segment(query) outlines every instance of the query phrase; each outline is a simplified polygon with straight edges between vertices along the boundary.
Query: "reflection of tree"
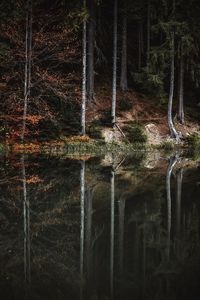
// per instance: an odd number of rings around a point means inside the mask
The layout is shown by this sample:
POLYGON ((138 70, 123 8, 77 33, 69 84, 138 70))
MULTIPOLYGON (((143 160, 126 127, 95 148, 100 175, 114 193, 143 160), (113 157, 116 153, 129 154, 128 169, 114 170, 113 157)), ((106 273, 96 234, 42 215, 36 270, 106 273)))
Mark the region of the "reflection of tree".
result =
POLYGON ((180 252, 180 241, 181 235, 180 237, 181 223, 181 206, 182 188, 183 172, 183 168, 180 168, 177 172, 177 181, 176 198, 176 242, 177 258, 179 258, 180 252))
POLYGON ((82 299, 83 295, 83 270, 84 264, 83 266, 84 258, 84 220, 85 214, 84 216, 85 202, 85 161, 82 161, 81 164, 80 180, 81 188, 81 199, 80 203, 81 211, 81 219, 80 238, 80 268, 81 286, 80 295, 80 299, 82 299))
POLYGON ((119 266, 120 274, 122 275, 123 270, 123 266, 124 250, 124 223, 125 205, 125 201, 124 190, 120 196, 118 204, 119 210, 119 266))
POLYGON ((25 164, 24 156, 23 154, 21 158, 22 170, 23 190, 24 206, 23 204, 24 210, 23 209, 24 215, 24 264, 25 282, 29 284, 30 284, 30 278, 31 274, 30 267, 30 206, 29 199, 27 193, 26 175, 25 164))
POLYGON ((113 297, 113 291, 114 271, 114 222, 115 204, 115 175, 114 171, 111 171, 111 220, 110 237, 110 286, 111 300, 113 297))
POLYGON ((169 166, 168 167, 166 177, 166 183, 167 201, 167 256, 169 260, 170 254, 170 247, 171 229, 171 220, 172 218, 171 213, 172 215, 171 208, 171 176, 173 169, 175 166, 177 162, 178 158, 179 157, 175 156, 170 158, 169 166))

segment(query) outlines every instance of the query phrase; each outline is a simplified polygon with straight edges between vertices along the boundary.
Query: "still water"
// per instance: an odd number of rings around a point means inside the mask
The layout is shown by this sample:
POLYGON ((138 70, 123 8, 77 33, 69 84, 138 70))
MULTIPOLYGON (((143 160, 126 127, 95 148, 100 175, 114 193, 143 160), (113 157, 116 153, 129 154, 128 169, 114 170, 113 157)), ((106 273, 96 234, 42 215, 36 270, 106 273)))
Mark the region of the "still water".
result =
POLYGON ((107 155, 103 157, 55 157, 22 155, 17 157, 2 157, 0 172, 0 299, 31 299, 54 300, 73 299, 92 300, 164 299, 168 300, 199 299, 200 293, 200 176, 199 162, 174 155, 163 157, 159 155, 145 155, 140 153, 128 157, 107 155))

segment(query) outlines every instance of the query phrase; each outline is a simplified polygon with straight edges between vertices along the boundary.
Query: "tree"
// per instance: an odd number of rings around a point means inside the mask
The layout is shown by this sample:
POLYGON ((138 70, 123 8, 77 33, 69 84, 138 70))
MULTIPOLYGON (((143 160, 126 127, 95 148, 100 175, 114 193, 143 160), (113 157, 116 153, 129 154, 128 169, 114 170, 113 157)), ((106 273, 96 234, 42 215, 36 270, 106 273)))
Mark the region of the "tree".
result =
POLYGON ((151 22, 151 11, 150 0, 148 0, 147 3, 147 60, 146 64, 148 69, 150 57, 150 38, 151 22))
POLYGON ((112 92, 112 110, 111 114, 113 127, 115 126, 116 122, 116 97, 117 79, 117 33, 118 27, 117 29, 118 17, 118 1, 116 0, 114 0, 114 21, 113 40, 113 73, 112 92))
MULTIPOLYGON (((86 86, 86 80, 87 56, 87 44, 86 37, 87 39, 86 32, 86 19, 84 16, 83 25, 83 42, 82 48, 83 46, 83 51, 82 58, 83 62, 82 87, 82 98, 81 117, 81 126, 82 130, 81 131, 82 135, 85 135, 86 133, 86 126, 85 122, 86 114, 86 93, 87 95, 86 86)), ((84 11, 85 9, 86 11, 86 0, 83 0, 84 11)))
POLYGON ((95 1, 93 0, 89 0, 89 13, 88 32, 88 54, 87 52, 88 58, 87 78, 87 86, 88 100, 89 102, 94 101, 94 52, 95 32, 96 23, 95 16, 95 1))
POLYGON ((121 63, 121 74, 120 87, 123 92, 124 92, 128 89, 127 76, 127 9, 125 5, 123 16, 122 34, 122 46, 121 63))
POLYGON ((179 141, 179 135, 174 126, 172 116, 172 110, 174 93, 174 89, 175 71, 175 58, 174 39, 174 29, 172 29, 171 34, 171 61, 170 80, 170 89, 168 103, 168 115, 167 113, 168 120, 168 124, 170 132, 172 138, 176 138, 177 141, 179 141))
POLYGON ((184 118, 184 101, 183 97, 184 93, 184 58, 182 54, 182 43, 181 46, 181 52, 179 62, 179 87, 178 104, 178 109, 177 118, 180 123, 183 124, 185 123, 184 118))
POLYGON ((26 119, 27 115, 28 101, 30 97, 31 85, 31 66, 32 60, 31 62, 32 54, 32 2, 31 0, 27 0, 26 7, 26 30, 25 49, 25 70, 24 89, 24 103, 23 120, 23 124, 21 138, 22 142, 24 142, 24 138, 26 126, 26 119))

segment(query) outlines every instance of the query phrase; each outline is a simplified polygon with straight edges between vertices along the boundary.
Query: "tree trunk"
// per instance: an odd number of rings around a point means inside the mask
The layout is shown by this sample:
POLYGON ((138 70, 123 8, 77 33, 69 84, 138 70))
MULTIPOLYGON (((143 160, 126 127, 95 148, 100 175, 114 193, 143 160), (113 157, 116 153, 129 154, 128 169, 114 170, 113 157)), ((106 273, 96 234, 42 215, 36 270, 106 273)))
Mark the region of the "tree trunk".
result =
POLYGON ((123 18, 122 40, 122 49, 121 66, 121 75, 120 86, 122 91, 124 92, 128 89, 127 78, 127 13, 125 10, 123 18))
POLYGON ((167 257, 169 260, 170 254, 170 248, 171 230, 171 174, 175 165, 176 165, 178 158, 177 156, 170 158, 170 162, 167 171, 166 180, 166 184, 167 202, 167 257))
POLYGON ((147 61, 146 65, 147 63, 147 68, 149 67, 150 53, 150 24, 151 26, 150 21, 151 21, 150 18, 150 0, 148 0, 147 15, 147 61))
POLYGON ((112 93, 112 113, 111 113, 113 128, 116 122, 116 96, 117 70, 117 30, 118 12, 118 1, 116 0, 114 2, 114 23, 113 42, 113 74, 112 93))
MULTIPOLYGON (((83 53, 82 60, 83 68, 82 73, 83 71, 82 78, 82 98, 81 117, 81 134, 84 135, 86 134, 86 124, 85 120, 86 116, 86 79, 86 71, 87 57, 87 53, 86 28, 86 21, 84 18, 83 25, 83 47, 83 53)), ((86 9, 86 0, 83 1, 84 9, 86 9)))
POLYGON ((175 68, 175 64, 174 59, 175 61, 174 44, 174 32, 172 32, 171 41, 171 67, 170 84, 170 90, 168 104, 168 124, 170 132, 172 138, 176 138, 177 141, 181 140, 180 139, 179 135, 176 130, 173 123, 172 116, 173 97, 174 95, 174 78, 175 68))
POLYGON ((89 0, 89 14, 88 33, 88 59, 87 78, 87 85, 88 101, 90 101, 90 102, 94 100, 94 51, 95 31, 95 4, 94 0, 89 0))
POLYGON ((143 23, 141 19, 138 24, 138 71, 140 71, 142 66, 142 55, 144 51, 143 38, 143 23))
POLYGON ((82 161, 81 164, 80 180, 81 190, 81 204, 80 202, 81 210, 81 216, 80 235, 80 273, 81 283, 80 296, 81 300, 83 296, 83 277, 84 259, 84 230, 85 212, 85 161, 82 161))
POLYGON ((183 100, 184 90, 184 61, 182 56, 181 54, 180 62, 179 79, 179 98, 178 109, 178 113, 177 117, 179 122, 182 124, 184 124, 184 109, 183 105, 184 99, 183 100))
POLYGON ((30 96, 31 82, 31 67, 32 47, 32 2, 31 0, 27 0, 26 15, 26 28, 25 47, 25 71, 24 90, 24 103, 23 118, 22 131, 21 138, 22 142, 24 142, 24 138, 26 127, 26 122, 28 105, 28 101, 30 96))

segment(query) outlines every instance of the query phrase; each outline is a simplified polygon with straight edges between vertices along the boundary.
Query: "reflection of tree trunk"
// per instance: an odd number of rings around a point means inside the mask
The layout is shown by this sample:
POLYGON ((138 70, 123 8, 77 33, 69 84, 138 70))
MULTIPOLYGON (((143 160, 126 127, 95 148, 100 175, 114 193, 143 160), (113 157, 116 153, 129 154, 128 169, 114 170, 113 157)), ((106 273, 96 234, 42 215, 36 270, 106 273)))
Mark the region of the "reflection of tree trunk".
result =
POLYGON ((92 192, 90 187, 88 187, 86 193, 86 201, 87 205, 86 210, 86 264, 87 268, 86 272, 87 276, 87 280, 88 290, 91 291, 92 283, 92 212, 92 192))
POLYGON ((146 281, 146 224, 147 208, 146 202, 145 200, 144 207, 144 214, 145 218, 144 220, 143 235, 143 299, 145 299, 145 295, 146 281))
POLYGON ((136 220, 135 226, 135 230, 134 247, 134 263, 135 275, 138 276, 139 276, 139 248, 140 242, 139 244, 140 238, 140 231, 139 226, 137 221, 136 220))
POLYGON ((81 164, 80 182, 81 186, 81 219, 80 238, 80 268, 81 286, 80 295, 80 299, 82 299, 83 295, 83 279, 84 255, 84 213, 85 195, 85 162, 84 160, 81 164))
POLYGON ((116 96, 117 78, 117 29, 118 11, 118 1, 116 0, 114 2, 114 23, 113 42, 113 74, 112 93, 112 113, 111 118, 112 116, 112 121, 113 127, 114 127, 116 120, 116 96))
POLYGON ((171 174, 175 165, 177 162, 177 156, 170 158, 170 162, 167 171, 166 179, 166 183, 167 201, 167 256, 169 260, 170 254, 170 246, 171 228, 171 174))
POLYGON ((110 244, 110 285, 111 299, 113 299, 113 290, 114 270, 114 212, 115 206, 114 208, 115 200, 115 174, 113 170, 111 173, 111 227, 110 244))
POLYGON ((123 266, 124 248, 124 223, 125 205, 125 200, 124 195, 122 195, 119 200, 119 268, 121 276, 122 274, 123 270, 123 266))
POLYGON ((29 200, 27 196, 26 176, 25 163, 24 158, 24 154, 21 159, 22 169, 23 188, 24 208, 24 268, 25 282, 28 284, 30 284, 31 275, 30 268, 30 207, 29 200))
MULTIPOLYGON (((86 132, 85 127, 86 106, 86 67, 87 59, 86 54, 87 56, 86 50, 87 46, 86 37, 86 19, 84 19, 83 24, 83 51, 82 58, 83 64, 82 87, 82 99, 81 116, 81 125, 82 129, 81 134, 84 135, 85 135, 86 132)), ((83 0, 84 10, 86 7, 86 0, 83 0)))
POLYGON ((180 236, 181 218, 181 203, 182 185, 183 174, 183 170, 182 167, 179 171, 178 169, 177 178, 177 185, 176 202, 176 231, 177 249, 177 255, 179 258, 180 248, 180 236))

